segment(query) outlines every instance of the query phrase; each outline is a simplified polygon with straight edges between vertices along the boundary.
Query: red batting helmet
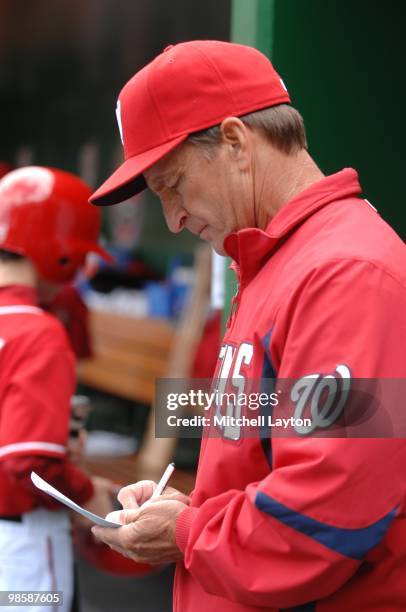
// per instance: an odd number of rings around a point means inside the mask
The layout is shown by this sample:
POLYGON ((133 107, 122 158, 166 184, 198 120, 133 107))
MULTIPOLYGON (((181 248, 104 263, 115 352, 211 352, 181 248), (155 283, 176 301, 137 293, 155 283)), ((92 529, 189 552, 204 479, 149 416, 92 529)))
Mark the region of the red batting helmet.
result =
POLYGON ((0 178, 2 178, 4 176, 9 172, 13 170, 13 166, 5 162, 1 161, 0 162, 0 178))
POLYGON ((61 283, 71 281, 79 268, 83 265, 88 252, 96 252, 108 261, 112 258, 97 243, 101 222, 101 216, 98 210, 86 203, 92 191, 79 178, 68 172, 46 167, 31 166, 18 169, 9 173, 0 180, 0 249, 11 251, 29 258, 43 278, 53 283, 61 283))

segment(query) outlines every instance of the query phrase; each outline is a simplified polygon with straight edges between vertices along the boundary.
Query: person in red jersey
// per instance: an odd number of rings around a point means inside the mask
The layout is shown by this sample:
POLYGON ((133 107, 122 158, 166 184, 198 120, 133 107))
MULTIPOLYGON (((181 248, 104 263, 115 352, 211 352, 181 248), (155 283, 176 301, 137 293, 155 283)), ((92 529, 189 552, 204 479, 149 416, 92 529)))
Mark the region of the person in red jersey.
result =
MULTIPOLYGON (((402 241, 366 200, 362 199, 357 172, 348 168, 326 177, 308 153, 302 117, 291 105, 286 87, 267 58, 251 47, 216 41, 192 41, 169 47, 127 82, 118 99, 117 114, 126 160, 89 200, 96 205, 112 205, 148 187, 159 196, 168 226, 174 233, 186 229, 210 243, 219 254, 232 256, 239 283, 218 360, 216 378, 249 389, 249 380, 275 381, 292 377, 303 385, 320 381, 349 387, 356 378, 406 378, 406 250, 402 241)), ((122 525, 119 529, 92 528, 98 537, 139 562, 177 561, 173 604, 176 612, 212 611, 233 612, 293 610, 327 612, 399 612, 406 609, 406 440, 397 439, 318 437, 304 435, 288 437, 269 435, 245 438, 240 428, 223 426, 216 437, 203 437, 196 483, 189 505, 170 492, 138 508, 152 493, 155 483, 141 483, 122 489, 118 497, 125 508, 117 515, 122 525)))
POLYGON ((72 349, 77 360, 79 360, 92 357, 92 350, 89 326, 89 311, 79 292, 73 284, 63 285, 61 290, 56 294, 51 302, 43 305, 45 310, 57 317, 64 327, 67 333, 72 349))
MULTIPOLYGON (((70 282, 83 263, 88 252, 94 251, 109 258, 97 243, 100 226, 100 212, 87 206, 90 189, 77 177, 64 171, 42 167, 25 167, 9 173, 0 180, 0 591, 63 591, 63 610, 70 611, 73 583, 72 570, 73 566, 69 515, 59 504, 33 486, 30 477, 31 471, 35 471, 74 500, 101 514, 110 509, 110 482, 102 479, 91 479, 70 461, 68 449, 70 402, 75 389, 75 361, 65 330, 57 319, 40 308, 38 303, 47 303, 64 283, 70 282)), ((32 605, 29 610, 47 610, 50 606, 32 605)))

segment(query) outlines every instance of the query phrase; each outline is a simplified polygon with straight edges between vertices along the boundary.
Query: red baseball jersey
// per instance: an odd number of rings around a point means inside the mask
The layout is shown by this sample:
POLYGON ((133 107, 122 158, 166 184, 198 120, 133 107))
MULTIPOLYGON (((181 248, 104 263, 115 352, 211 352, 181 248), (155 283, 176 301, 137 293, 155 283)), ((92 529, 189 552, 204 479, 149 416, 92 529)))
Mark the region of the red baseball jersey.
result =
POLYGON ((54 502, 48 503, 29 481, 29 476, 32 469, 39 472, 67 494, 82 502, 93 494, 90 480, 67 459, 68 428, 70 417, 70 400, 75 388, 75 373, 74 360, 65 331, 57 319, 37 307, 35 290, 22 286, 0 287, 0 515, 12 515, 26 512, 41 504, 56 507, 54 502))
MULTIPOLYGON (((243 438, 224 429, 220 438, 204 437, 192 504, 177 520, 177 541, 184 554, 184 563, 177 566, 173 608, 178 612, 217 610, 224 612, 295 610, 329 612, 396 612, 406 610, 406 441, 402 439, 357 439, 290 437, 243 438)), ((347 169, 321 180, 295 197, 278 212, 265 231, 249 227, 227 237, 224 246, 237 264, 239 290, 219 356, 217 376, 244 384, 247 380, 313 376, 340 378, 345 371, 353 378, 406 378, 406 250, 402 241, 366 200, 360 198, 361 190, 355 170, 347 169)))

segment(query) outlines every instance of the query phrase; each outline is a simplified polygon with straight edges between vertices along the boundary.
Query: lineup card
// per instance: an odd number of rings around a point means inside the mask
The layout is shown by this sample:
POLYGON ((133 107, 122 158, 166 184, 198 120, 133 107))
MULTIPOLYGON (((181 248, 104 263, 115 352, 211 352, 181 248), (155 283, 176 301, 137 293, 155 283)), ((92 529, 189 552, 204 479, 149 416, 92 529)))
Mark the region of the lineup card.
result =
POLYGON ((88 511, 80 506, 64 495, 59 491, 48 483, 32 470, 31 475, 31 479, 33 483, 37 488, 51 496, 65 505, 88 519, 98 525, 104 527, 110 527, 117 528, 121 526, 121 524, 106 520, 99 516, 93 513, 88 511))

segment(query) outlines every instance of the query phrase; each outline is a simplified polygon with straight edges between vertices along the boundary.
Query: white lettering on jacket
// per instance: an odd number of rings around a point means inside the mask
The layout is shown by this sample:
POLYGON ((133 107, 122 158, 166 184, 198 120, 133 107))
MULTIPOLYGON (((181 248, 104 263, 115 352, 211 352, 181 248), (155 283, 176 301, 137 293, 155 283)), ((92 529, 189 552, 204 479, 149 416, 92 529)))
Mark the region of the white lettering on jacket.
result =
MULTIPOLYGON (((247 342, 244 342, 237 348, 231 345, 223 345, 220 350, 219 358, 221 362, 217 383, 218 396, 222 397, 230 382, 236 395, 244 393, 246 382, 246 378, 241 370, 243 366, 249 366, 253 357, 253 345, 247 342), (232 372, 230 377, 231 368, 232 372), (234 367, 232 368, 234 362, 234 367)), ((222 429, 223 437, 228 439, 239 440, 241 433, 241 427, 237 425, 225 425, 222 429)), ((230 402, 228 402, 226 408, 226 416, 231 418, 225 420, 233 422, 241 416, 241 405, 230 402)), ((216 417, 222 424, 222 405, 216 404, 216 417)))

